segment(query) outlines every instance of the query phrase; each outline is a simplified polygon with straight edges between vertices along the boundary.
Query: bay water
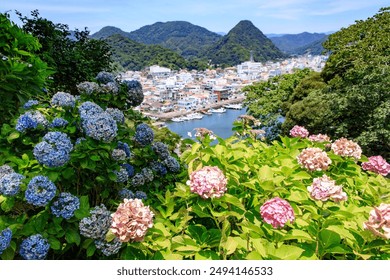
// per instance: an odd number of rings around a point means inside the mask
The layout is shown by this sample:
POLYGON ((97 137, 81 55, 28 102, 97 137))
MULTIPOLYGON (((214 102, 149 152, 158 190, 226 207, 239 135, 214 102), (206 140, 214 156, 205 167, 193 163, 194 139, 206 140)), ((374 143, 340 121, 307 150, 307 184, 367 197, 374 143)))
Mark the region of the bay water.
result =
POLYGON ((239 116, 246 114, 246 108, 243 108, 239 110, 233 109, 227 109, 225 113, 214 113, 211 115, 204 115, 202 119, 199 120, 198 119, 180 122, 175 122, 167 121, 166 124, 168 129, 177 134, 182 138, 186 139, 190 138, 194 140, 195 139, 194 135, 196 132, 195 128, 206 128, 211 131, 216 135, 224 139, 228 138, 233 135, 234 132, 232 130, 233 126, 233 122, 238 119, 239 116), (189 132, 193 136, 191 137, 189 136, 189 132))

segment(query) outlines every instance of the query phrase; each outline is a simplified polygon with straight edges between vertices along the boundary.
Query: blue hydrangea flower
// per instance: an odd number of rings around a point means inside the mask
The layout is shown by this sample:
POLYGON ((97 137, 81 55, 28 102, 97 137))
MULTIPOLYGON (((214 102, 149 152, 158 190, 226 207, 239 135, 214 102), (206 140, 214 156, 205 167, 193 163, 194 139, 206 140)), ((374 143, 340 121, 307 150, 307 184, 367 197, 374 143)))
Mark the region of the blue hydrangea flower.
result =
POLYGON ((129 158, 131 157, 131 153, 130 148, 128 144, 124 142, 118 141, 118 143, 117 148, 122 150, 126 153, 126 157, 129 158))
POLYGON ((98 73, 95 79, 96 79, 98 83, 105 84, 109 83, 110 82, 115 82, 115 79, 113 74, 105 71, 102 71, 98 73))
POLYGON ((24 109, 30 109, 32 106, 37 105, 40 103, 36 100, 28 100, 23 106, 24 109))
POLYGON ((66 120, 62 118, 55 118, 50 125, 50 127, 55 128, 64 127, 70 123, 66 120))
POLYGON ((131 185, 135 187, 139 187, 144 185, 145 184, 145 180, 144 177, 142 173, 139 173, 135 174, 133 178, 131 180, 131 185))
POLYGON ((66 192, 62 192, 59 196, 58 200, 55 201, 51 207, 52 213, 57 217, 62 217, 66 219, 68 219, 74 216, 74 212, 80 207, 80 202, 78 197, 66 192))
POLYGON ((114 119, 109 114, 105 113, 100 113, 89 117, 82 122, 82 126, 87 136, 100 141, 107 142, 111 142, 117 135, 117 129, 118 131, 117 125, 114 119))
POLYGON ((116 182, 121 183, 123 183, 127 181, 129 177, 128 178, 128 174, 125 168, 121 166, 119 171, 115 170, 114 169, 114 173, 116 176, 116 182))
POLYGON ((49 243, 42 235, 38 234, 29 237, 23 240, 20 246, 20 250, 19 252, 22 257, 27 260, 42 260, 46 258, 48 252, 50 247, 49 243))
POLYGON ((116 161, 124 161, 126 158, 126 154, 124 150, 118 149, 114 149, 111 154, 112 158, 116 161))
POLYGON ((54 197, 57 189, 53 182, 50 181, 48 177, 39 175, 32 178, 28 185, 25 193, 25 197, 27 202, 35 206, 44 206, 48 204, 54 197))
POLYGON ((0 232, 0 255, 9 247, 12 237, 12 232, 8 227, 0 232))
POLYGON ((38 127, 38 125, 41 125, 45 127, 48 125, 48 122, 44 115, 38 111, 28 111, 18 117, 17 123, 15 128, 20 132, 24 132, 29 129, 34 129, 38 127))
POLYGON ((123 164, 121 166, 126 169, 128 176, 129 177, 130 177, 134 176, 135 170, 134 172, 134 167, 131 165, 127 163, 123 164))
POLYGON ((171 156, 168 156, 163 162, 163 163, 167 168, 170 172, 175 173, 179 172, 180 168, 180 166, 179 162, 176 160, 177 159, 171 156))
POLYGON ((101 250, 101 251, 105 256, 109 256, 118 253, 122 245, 122 242, 116 237, 115 239, 110 242, 108 242, 104 240, 95 240, 95 242, 94 242, 97 249, 101 250))
POLYGON ((136 191, 135 194, 135 198, 141 199, 142 200, 146 200, 147 198, 147 196, 145 192, 141 191, 136 191))
POLYGON ((156 161, 151 163, 151 169, 159 175, 162 176, 167 174, 167 168, 160 162, 159 162, 156 161))
POLYGON ((123 124, 125 120, 125 117, 122 111, 116 108, 108 108, 104 111, 113 117, 113 119, 119 123, 121 123, 123 124))
POLYGON ((0 178, 0 194, 2 194, 6 196, 15 196, 20 190, 20 185, 22 184, 22 180, 26 177, 22 175, 17 173, 9 173, 11 174, 7 174, 0 178))
POLYGON ((93 82, 83 82, 79 84, 78 83, 77 88, 78 92, 81 94, 91 95, 92 94, 99 91, 99 86, 97 83, 93 82))
POLYGON ((128 106, 130 106, 134 107, 138 106, 143 102, 144 98, 142 86, 140 82, 136 80, 123 80, 122 83, 128 91, 126 92, 127 96, 126 101, 128 106))
POLYGON ((142 169, 141 172, 144 178, 145 182, 145 183, 152 182, 154 178, 153 171, 149 168, 146 167, 142 169))
POLYGON ((169 153, 168 147, 167 145, 161 142, 156 142, 152 144, 152 149, 157 155, 161 160, 165 160, 169 155, 170 157, 170 151, 169 153))
POLYGON ((111 212, 107 210, 106 206, 102 204, 101 206, 97 206, 93 208, 90 212, 90 217, 86 217, 81 220, 79 224, 80 234, 88 238, 96 239, 100 239, 100 240, 104 239, 106 234, 110 227, 112 221, 111 212))
POLYGON ((62 92, 56 92, 58 93, 54 94, 51 100, 51 105, 55 106, 66 107, 74 107, 75 105, 76 100, 74 96, 68 93, 62 92))
POLYGON ((106 93, 110 93, 115 95, 119 92, 119 88, 117 83, 115 82, 109 82, 105 84, 102 84, 100 87, 101 92, 106 93))
POLYGON ((90 101, 86 101, 79 106, 78 109, 80 116, 81 120, 83 121, 89 118, 94 115, 99 114, 104 112, 104 111, 100 106, 95 103, 90 101))
POLYGON ((70 158, 70 152, 74 149, 70 139, 68 138, 67 134, 60 132, 49 132, 43 137, 43 141, 37 144, 33 149, 33 153, 38 162, 49 167, 57 167, 62 166, 68 162, 70 158))
POLYGON ((154 133, 153 131, 147 124, 143 123, 136 127, 135 140, 139 145, 144 146, 145 146, 152 143, 154 139, 154 133))
POLYGON ((14 171, 10 166, 5 164, 5 165, 0 166, 0 179, 4 176, 8 174, 14 173, 14 171))
POLYGON ((119 197, 123 200, 124 199, 133 199, 135 198, 135 194, 132 191, 125 188, 121 189, 118 193, 119 197))

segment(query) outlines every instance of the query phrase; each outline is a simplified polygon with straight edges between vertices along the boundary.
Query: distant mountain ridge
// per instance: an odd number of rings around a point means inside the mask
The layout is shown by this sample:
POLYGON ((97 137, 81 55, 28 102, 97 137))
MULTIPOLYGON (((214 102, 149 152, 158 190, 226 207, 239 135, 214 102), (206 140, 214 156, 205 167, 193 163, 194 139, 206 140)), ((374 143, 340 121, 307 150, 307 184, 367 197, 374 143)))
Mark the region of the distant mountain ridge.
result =
POLYGON ((175 54, 173 63, 169 62, 164 66, 171 65, 177 66, 183 64, 182 59, 201 62, 203 65, 209 63, 224 66, 234 66, 250 59, 251 51, 255 61, 263 61, 280 59, 292 54, 302 54, 322 50, 322 44, 321 40, 325 40, 326 34, 319 33, 281 34, 272 34, 268 37, 264 34, 248 20, 242 20, 226 34, 222 35, 185 21, 157 22, 153 24, 144 26, 134 31, 127 32, 113 26, 107 26, 90 36, 95 39, 106 39, 113 48, 113 55, 116 61, 120 62, 126 69, 137 69, 142 65, 150 65, 151 61, 155 62, 157 57, 161 59, 165 58, 168 53, 175 54), (129 61, 130 56, 138 62, 131 63, 121 62, 120 58, 129 61), (133 46, 141 55, 136 58, 134 50, 127 49, 133 46), (158 44, 159 48, 149 48, 158 44), (110 38, 114 35, 118 35, 121 37, 110 38), (132 40, 124 42, 123 38, 132 40), (141 57, 146 62, 140 62, 141 57), (151 57, 144 53, 153 54, 151 57), (120 48, 114 44, 120 44, 120 48))
MULTIPOLYGON (((316 42, 321 42, 325 41, 328 35, 324 33, 312 33, 305 32, 297 34, 287 34, 280 36, 274 36, 269 38, 279 49, 288 54, 301 54, 305 51, 305 46, 310 46, 316 42)), ((323 49, 320 43, 320 46, 316 48, 316 54, 319 54, 318 51, 321 52, 323 49)))

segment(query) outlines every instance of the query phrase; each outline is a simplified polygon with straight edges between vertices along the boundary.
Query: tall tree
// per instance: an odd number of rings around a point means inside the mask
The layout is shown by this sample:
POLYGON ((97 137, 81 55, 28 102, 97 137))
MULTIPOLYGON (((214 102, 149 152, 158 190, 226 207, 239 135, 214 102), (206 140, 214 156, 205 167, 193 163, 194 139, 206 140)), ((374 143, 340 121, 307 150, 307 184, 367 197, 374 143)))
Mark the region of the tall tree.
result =
POLYGON ((36 55, 34 53, 38 51, 41 46, 37 39, 26 33, 15 24, 9 20, 9 14, 0 14, 0 97, 1 101, 0 112, 0 125, 10 120, 20 106, 38 93, 42 93, 43 88, 47 85, 47 77, 52 73, 48 68, 47 64, 36 55))
POLYGON ((66 91, 72 93, 77 93, 77 84, 84 81, 93 80, 100 71, 112 71, 111 49, 105 41, 89 39, 89 31, 86 29, 82 31, 76 30, 71 32, 67 24, 56 24, 49 20, 40 17, 38 10, 31 11, 32 18, 24 17, 20 12, 16 12, 23 24, 23 29, 37 38, 43 47, 36 53, 55 70, 52 86, 54 91, 66 91))

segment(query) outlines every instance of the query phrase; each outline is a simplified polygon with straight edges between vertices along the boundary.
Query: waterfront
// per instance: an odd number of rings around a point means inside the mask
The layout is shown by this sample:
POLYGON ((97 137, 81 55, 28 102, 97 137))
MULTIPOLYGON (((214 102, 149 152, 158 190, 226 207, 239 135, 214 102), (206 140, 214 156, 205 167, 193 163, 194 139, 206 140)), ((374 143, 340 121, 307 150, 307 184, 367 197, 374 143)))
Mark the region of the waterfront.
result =
POLYGON ((227 109, 225 113, 214 113, 211 115, 205 115, 202 119, 198 120, 192 120, 181 122, 175 122, 167 121, 166 124, 169 130, 179 135, 183 138, 188 138, 195 139, 194 135, 196 131, 194 130, 197 128, 206 128, 214 132, 218 136, 225 139, 233 135, 233 131, 232 130, 234 121, 237 120, 240 115, 246 114, 246 108, 238 110, 232 109, 227 109), (188 136, 188 132, 192 133, 192 137, 188 136))

